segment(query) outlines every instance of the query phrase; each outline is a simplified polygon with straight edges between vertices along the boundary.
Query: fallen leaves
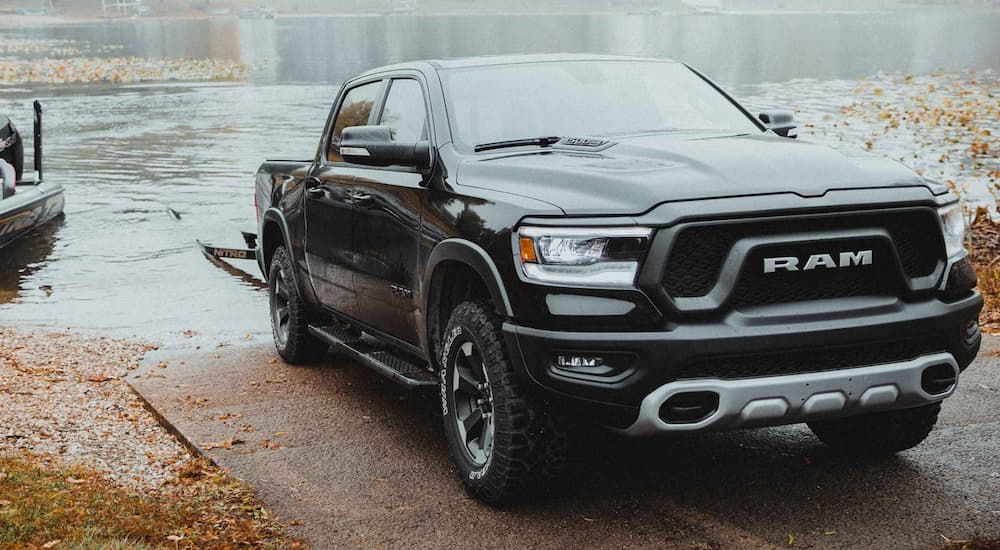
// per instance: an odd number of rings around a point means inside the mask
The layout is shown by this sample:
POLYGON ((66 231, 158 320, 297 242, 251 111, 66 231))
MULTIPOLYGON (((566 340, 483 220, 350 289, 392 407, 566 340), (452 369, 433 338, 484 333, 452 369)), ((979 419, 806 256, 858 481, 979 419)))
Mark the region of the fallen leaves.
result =
POLYGON ((17 84, 38 83, 57 84, 97 82, 122 83, 181 80, 187 81, 210 80, 236 81, 245 79, 252 69, 249 65, 228 60, 200 59, 162 59, 127 57, 76 57, 65 59, 10 59, 0 60, 0 83, 17 84))
POLYGON ((277 441, 273 441, 269 439, 262 439, 260 442, 263 447, 269 450, 278 450, 287 448, 277 441))
MULTIPOLYGON (((146 490, 158 486, 174 477, 173 464, 188 458, 188 453, 169 432, 159 425, 141 401, 123 381, 128 374, 128 367, 137 364, 151 347, 111 338, 80 337, 69 332, 47 333, 36 331, 21 333, 6 327, 0 327, 0 393, 5 397, 0 412, 0 456, 16 456, 23 453, 69 463, 82 462, 99 465, 110 479, 132 488, 146 490)), ((35 541, 37 546, 47 541, 35 541)))
POLYGON ((78 467, 65 468, 56 464, 46 464, 39 457, 29 456, 22 459, 0 456, 0 470, 11 474, 0 487, 0 548, 214 548, 298 548, 302 545, 283 534, 283 528, 259 502, 251 489, 203 460, 192 460, 177 472, 175 482, 152 491, 136 491, 112 482, 97 472, 78 467), (83 480, 87 482, 67 485, 68 480, 83 480), (7 517, 16 517, 16 521, 7 521, 7 517))
POLYGON ((245 443, 245 441, 234 437, 221 441, 202 444, 201 447, 206 451, 207 451, 219 448, 226 449, 230 449, 236 445, 240 445, 245 443))

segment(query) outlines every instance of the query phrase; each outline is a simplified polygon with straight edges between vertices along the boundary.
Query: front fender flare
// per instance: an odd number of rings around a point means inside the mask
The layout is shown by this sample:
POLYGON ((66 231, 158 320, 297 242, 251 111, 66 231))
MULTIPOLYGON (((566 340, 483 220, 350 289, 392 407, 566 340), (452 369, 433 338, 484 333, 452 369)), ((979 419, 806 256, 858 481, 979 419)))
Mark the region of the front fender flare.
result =
MULTIPOLYGON (((485 284, 499 313, 508 318, 513 317, 513 310, 505 286, 498 270, 489 255, 481 246, 466 240, 455 238, 449 238, 438 243, 428 257, 424 273, 423 288, 430 289, 434 272, 438 265, 445 261, 457 261, 470 267, 477 272, 485 284)), ((426 291, 424 299, 424 311, 430 311, 429 307, 430 293, 426 291)))

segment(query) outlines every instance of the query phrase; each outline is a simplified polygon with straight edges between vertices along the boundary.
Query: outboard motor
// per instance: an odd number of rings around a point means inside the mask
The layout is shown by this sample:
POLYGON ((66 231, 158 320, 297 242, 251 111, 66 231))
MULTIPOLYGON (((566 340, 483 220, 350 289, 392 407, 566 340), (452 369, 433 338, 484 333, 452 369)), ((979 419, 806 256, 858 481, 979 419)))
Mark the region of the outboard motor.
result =
POLYGON ((15 172, 16 179, 23 177, 24 153, 24 146, 20 135, 11 121, 5 116, 0 115, 0 158, 12 166, 15 172))
POLYGON ((14 195, 16 188, 16 178, 14 168, 0 157, 0 199, 5 199, 14 195))

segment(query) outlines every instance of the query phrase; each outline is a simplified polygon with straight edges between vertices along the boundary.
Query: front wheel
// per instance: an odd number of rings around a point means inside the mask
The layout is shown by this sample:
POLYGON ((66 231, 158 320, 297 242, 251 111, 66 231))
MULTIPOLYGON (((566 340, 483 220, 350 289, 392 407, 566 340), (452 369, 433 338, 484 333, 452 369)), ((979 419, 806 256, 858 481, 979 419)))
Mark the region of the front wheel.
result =
POLYGON ((483 502, 494 503, 515 500, 543 487, 559 473, 565 461, 567 442, 565 427, 551 405, 528 391, 522 376, 513 370, 502 336, 499 319, 489 304, 466 302, 454 308, 444 333, 441 357, 441 400, 445 435, 460 476, 469 491, 483 502))
POLYGON ((326 345, 308 332, 308 308, 302 300, 294 279, 291 259, 283 246, 279 246, 274 252, 269 271, 268 284, 268 291, 273 340, 278 353, 286 362, 294 364, 303 363, 320 358, 329 349, 326 345))
POLYGON ((913 447, 919 444, 929 435, 937 421, 941 406, 939 402, 914 408, 892 411, 873 413, 838 419, 812 422, 807 424, 819 439, 836 450, 844 453, 858 456, 875 458, 888 456, 913 447))

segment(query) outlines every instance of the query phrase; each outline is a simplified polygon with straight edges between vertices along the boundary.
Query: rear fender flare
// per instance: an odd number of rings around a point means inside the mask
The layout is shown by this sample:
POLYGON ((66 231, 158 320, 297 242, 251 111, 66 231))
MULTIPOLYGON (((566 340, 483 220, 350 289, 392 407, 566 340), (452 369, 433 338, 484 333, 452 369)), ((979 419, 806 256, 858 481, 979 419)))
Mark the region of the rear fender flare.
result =
MULTIPOLYGON (((277 225, 281 240, 279 244, 283 244, 288 254, 293 254, 293 250, 289 236, 290 234, 287 223, 284 217, 278 209, 272 207, 265 210, 261 217, 259 245, 260 251, 257 257, 263 275, 266 281, 269 274, 268 270, 271 258, 265 252, 270 241, 263 229, 269 223, 274 223, 277 225)), ((298 279, 298 273, 292 274, 298 289, 302 289, 298 279)))

